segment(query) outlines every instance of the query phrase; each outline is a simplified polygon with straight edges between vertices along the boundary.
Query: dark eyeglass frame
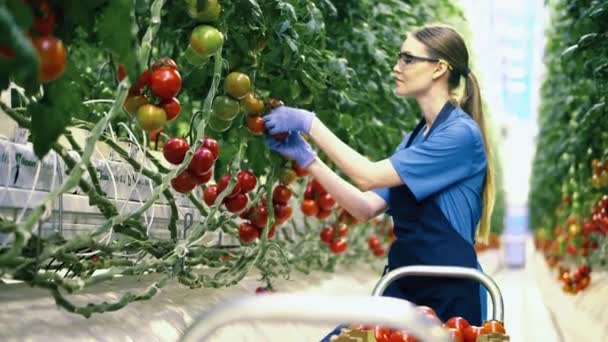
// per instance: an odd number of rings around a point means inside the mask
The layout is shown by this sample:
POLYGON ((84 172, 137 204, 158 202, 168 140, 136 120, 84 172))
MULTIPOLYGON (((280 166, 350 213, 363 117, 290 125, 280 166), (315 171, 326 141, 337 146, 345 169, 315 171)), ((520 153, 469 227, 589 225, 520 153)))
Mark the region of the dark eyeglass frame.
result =
POLYGON ((446 64, 451 71, 452 69, 451 65, 448 62, 443 59, 436 59, 427 57, 415 56, 405 52, 399 52, 398 54, 398 58, 404 62, 406 64, 411 64, 417 61, 436 62, 434 63, 441 62, 442 62, 446 64))

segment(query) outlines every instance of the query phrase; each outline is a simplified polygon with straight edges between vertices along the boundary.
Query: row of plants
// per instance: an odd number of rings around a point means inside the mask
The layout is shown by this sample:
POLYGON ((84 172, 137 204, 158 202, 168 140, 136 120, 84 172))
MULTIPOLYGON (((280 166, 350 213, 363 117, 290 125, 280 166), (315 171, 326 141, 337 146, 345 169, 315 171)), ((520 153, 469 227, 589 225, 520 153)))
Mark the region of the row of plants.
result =
POLYGON ((64 183, 55 189, 20 223, 0 216, 0 233, 11 235, 12 243, 0 250, 0 274, 49 290, 60 307, 83 316, 121 309, 130 302, 149 299, 173 278, 190 287, 224 287, 236 284, 255 267, 261 275, 260 293, 272 289, 272 278, 297 272, 332 271, 338 265, 370 264, 384 256, 394 236, 389 216, 358 223, 300 166, 268 150, 262 136, 265 130, 262 118, 270 109, 286 104, 314 111, 343 141, 375 161, 387 157, 421 115, 412 101, 395 98, 390 80, 395 55, 407 31, 426 22, 460 17, 460 12, 447 0, 401 2, 396 0, 367 1, 325 0, 321 1, 117 0, 74 1, 8 0, 0 5, 0 26, 10 34, 0 37, 0 88, 5 89, 11 82, 22 88, 13 92, 11 105, 1 104, 2 110, 30 132, 34 150, 40 159, 52 150, 68 167, 64 183), (96 143, 105 143, 137 172, 150 179, 154 186, 152 194, 135 212, 121 213, 101 188, 91 160, 96 143), (33 232, 60 195, 78 186, 108 221, 93 232, 67 240, 61 235, 39 236, 33 232), (127 293, 115 301, 77 306, 65 295, 121 275, 137 275, 151 272, 162 276, 141 293, 127 293), (143 214, 163 196, 171 208, 170 239, 151 238, 141 220, 143 214), (184 195, 201 216, 182 239, 178 231, 179 210, 174 199, 184 195), (241 241, 237 248, 207 247, 200 242, 206 233, 221 231, 241 241), (90 132, 84 146, 71 135, 73 126, 90 132), (121 143, 130 143, 140 152, 134 157, 121 143), (62 135, 70 142, 68 148, 57 141, 62 135))
POLYGON ((531 225, 534 229, 536 247, 543 252, 549 266, 557 270, 557 277, 563 284, 564 292, 574 294, 587 288, 592 280, 591 271, 605 269, 608 256, 606 235, 608 228, 608 142, 606 115, 608 111, 608 45, 606 41, 608 26, 608 1, 559 0, 549 2, 552 23, 547 33, 547 42, 545 55, 546 75, 542 88, 537 147, 533 166, 531 187, 529 196, 531 225))

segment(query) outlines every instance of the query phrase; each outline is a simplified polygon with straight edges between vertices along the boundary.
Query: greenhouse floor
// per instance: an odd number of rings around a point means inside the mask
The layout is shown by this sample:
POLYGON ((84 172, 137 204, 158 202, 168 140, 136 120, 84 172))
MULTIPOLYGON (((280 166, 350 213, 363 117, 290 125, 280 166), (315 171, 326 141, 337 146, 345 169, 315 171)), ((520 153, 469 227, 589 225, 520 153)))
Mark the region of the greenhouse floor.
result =
MULTIPOLYGON (((45 291, 30 288, 22 284, 0 285, 0 319, 4 327, 0 332, 0 340, 7 341, 26 340, 76 340, 80 341, 99 340, 139 340, 176 341, 185 328, 200 313, 210 306, 234 296, 251 295, 259 284, 256 277, 252 274, 236 286, 219 291, 210 289, 189 290, 172 283, 151 301, 132 304, 116 312, 93 316, 88 319, 59 310, 45 291)), ((552 318, 545 306, 530 265, 516 269, 505 268, 500 261, 503 255, 502 251, 487 251, 479 256, 486 273, 493 277, 502 290, 505 307, 505 324, 512 341, 561 341, 559 331, 554 326, 552 318)), ((291 280, 279 280, 275 285, 281 292, 334 295, 368 294, 377 280, 377 275, 366 265, 358 270, 342 269, 333 274, 316 272, 308 276, 298 276, 291 280)), ((220 329, 211 341, 284 341, 285 336, 290 336, 290 341, 314 341, 319 339, 323 333, 329 331, 332 325, 314 326, 295 322, 286 324, 254 323, 242 323, 220 329)), ((150 277, 119 279, 112 285, 106 284, 74 297, 81 302, 85 300, 112 300, 125 291, 115 290, 138 289, 149 285, 154 280, 150 277)), ((527 243, 527 254, 532 253, 532 245, 527 243)))

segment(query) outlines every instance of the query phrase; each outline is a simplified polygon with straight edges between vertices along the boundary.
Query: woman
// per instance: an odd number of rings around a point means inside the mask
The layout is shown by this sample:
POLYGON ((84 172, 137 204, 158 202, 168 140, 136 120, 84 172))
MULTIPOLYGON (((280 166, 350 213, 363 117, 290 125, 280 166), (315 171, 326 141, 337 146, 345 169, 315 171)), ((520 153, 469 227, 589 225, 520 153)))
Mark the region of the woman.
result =
MULTIPOLYGON (((267 142, 272 149, 292 158, 309 170, 338 203, 359 220, 368 220, 385 211, 393 217, 396 238, 388 254, 388 270, 407 265, 440 265, 479 268, 473 244, 475 236, 484 240, 488 234, 494 199, 494 189, 490 151, 477 80, 469 68, 469 55, 463 38, 451 28, 444 26, 425 26, 409 34, 402 45, 393 71, 395 79, 395 95, 403 97, 415 97, 424 116, 413 131, 407 134, 392 156, 382 161, 371 162, 341 141, 312 113, 304 110, 286 107, 277 108, 264 118, 269 133, 291 132, 283 142, 268 136, 267 142), (341 178, 324 164, 298 132, 306 132, 334 163, 355 183, 356 187, 341 178), (462 78, 465 82, 464 95, 459 104, 451 99, 462 78)), ((477 283, 471 281, 423 277, 403 279, 392 284, 384 294, 432 307, 443 322, 454 316, 462 316, 472 324, 480 325, 485 314, 485 293, 477 283)))

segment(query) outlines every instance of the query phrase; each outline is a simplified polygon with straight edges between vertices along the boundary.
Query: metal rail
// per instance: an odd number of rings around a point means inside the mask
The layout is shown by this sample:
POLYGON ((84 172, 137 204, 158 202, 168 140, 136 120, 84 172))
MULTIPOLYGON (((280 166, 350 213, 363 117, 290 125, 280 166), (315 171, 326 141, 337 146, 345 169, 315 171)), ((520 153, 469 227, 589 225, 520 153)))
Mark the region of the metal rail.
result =
POLYGON ((207 341, 218 328, 231 323, 258 321, 275 322, 298 321, 310 323, 337 324, 348 322, 352 324, 381 325, 396 329, 406 330, 416 336, 422 341, 450 341, 446 331, 437 322, 430 319, 417 310, 410 302, 396 298, 384 297, 354 296, 327 296, 284 294, 266 294, 249 297, 244 297, 219 304, 199 316, 186 331, 181 341, 186 342, 207 341))
POLYGON ((493 309, 490 317, 494 320, 504 322, 504 304, 501 292, 496 283, 488 276, 484 273, 472 268, 448 266, 406 266, 392 270, 381 278, 372 291, 372 296, 381 296, 389 285, 393 282, 404 277, 413 276, 442 277, 440 278, 457 278, 474 280, 480 283, 486 288, 490 295, 493 309))

